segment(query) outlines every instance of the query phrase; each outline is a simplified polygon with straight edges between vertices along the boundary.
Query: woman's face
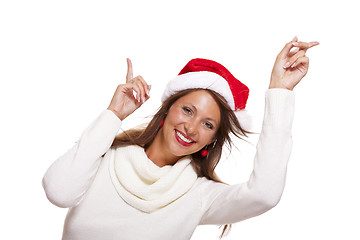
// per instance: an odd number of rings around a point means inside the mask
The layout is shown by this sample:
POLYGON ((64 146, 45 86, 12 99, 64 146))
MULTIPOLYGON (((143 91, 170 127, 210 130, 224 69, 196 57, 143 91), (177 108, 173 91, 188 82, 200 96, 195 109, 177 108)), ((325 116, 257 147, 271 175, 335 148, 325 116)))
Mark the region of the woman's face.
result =
POLYGON ((205 90, 196 90, 178 99, 170 108, 165 119, 162 131, 164 141, 163 143, 165 148, 172 154, 179 157, 194 153, 200 150, 215 140, 214 138, 220 123, 220 109, 216 102, 213 98, 212 95, 205 90))

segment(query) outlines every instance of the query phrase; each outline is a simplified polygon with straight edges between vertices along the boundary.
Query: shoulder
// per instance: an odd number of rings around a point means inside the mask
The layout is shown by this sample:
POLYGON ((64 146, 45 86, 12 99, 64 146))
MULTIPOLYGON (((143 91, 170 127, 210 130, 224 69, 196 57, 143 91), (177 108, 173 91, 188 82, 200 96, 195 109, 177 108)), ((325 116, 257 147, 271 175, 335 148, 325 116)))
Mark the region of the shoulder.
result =
POLYGON ((198 185, 197 185, 201 194, 201 198, 202 208, 205 209, 212 204, 215 199, 222 194, 227 192, 231 192, 233 190, 230 190, 236 186, 234 185, 230 185, 214 181, 215 180, 210 180, 205 177, 198 177, 197 182, 198 180, 198 185))
POLYGON ((144 151, 144 148, 138 145, 132 144, 130 145, 118 145, 110 147, 114 150, 119 151, 136 151, 134 152, 140 151, 144 151))
POLYGON ((229 188, 231 185, 226 184, 214 181, 214 180, 207 179, 206 177, 198 177, 197 181, 199 186, 202 190, 204 195, 211 195, 215 194, 215 195, 222 190, 225 189, 229 188))

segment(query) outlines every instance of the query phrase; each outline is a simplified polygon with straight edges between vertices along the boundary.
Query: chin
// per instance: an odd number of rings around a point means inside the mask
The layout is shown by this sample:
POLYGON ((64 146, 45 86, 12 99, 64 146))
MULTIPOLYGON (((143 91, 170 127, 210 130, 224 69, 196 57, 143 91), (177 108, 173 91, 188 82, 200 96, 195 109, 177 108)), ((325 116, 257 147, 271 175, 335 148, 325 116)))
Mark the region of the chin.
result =
POLYGON ((178 157, 181 157, 192 154, 191 152, 186 151, 179 149, 173 149, 172 152, 172 154, 178 157))
POLYGON ((176 156, 181 157, 188 155, 190 155, 198 151, 199 150, 192 151, 189 149, 184 149, 183 147, 176 145, 178 143, 175 143, 175 146, 172 147, 171 152, 172 154, 176 156))

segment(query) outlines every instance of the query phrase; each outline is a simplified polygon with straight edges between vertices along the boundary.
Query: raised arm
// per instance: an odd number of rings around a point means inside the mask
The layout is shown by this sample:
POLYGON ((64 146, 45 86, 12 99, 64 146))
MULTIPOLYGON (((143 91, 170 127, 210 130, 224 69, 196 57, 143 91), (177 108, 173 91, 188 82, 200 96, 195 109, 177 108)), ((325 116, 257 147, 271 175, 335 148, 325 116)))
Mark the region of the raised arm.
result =
POLYGON ((309 66, 309 59, 305 55, 306 50, 311 47, 320 44, 316 42, 304 43, 306 42, 297 42, 296 36, 291 42, 287 43, 276 59, 271 76, 270 86, 265 95, 265 109, 262 129, 257 146, 254 162, 254 169, 248 181, 242 184, 230 185, 226 185, 212 181, 206 181, 204 185, 202 207, 204 214, 199 224, 229 224, 241 221, 261 214, 273 208, 280 200, 285 184, 287 164, 290 156, 292 145, 292 136, 291 132, 294 110, 294 94, 292 90, 306 74, 309 66), (292 47, 298 47, 297 51, 290 52, 292 47))
POLYGON ((126 83, 118 86, 108 108, 101 113, 83 132, 80 138, 73 147, 55 161, 48 169, 43 177, 42 184, 49 201, 57 206, 66 208, 76 206, 82 199, 92 183, 94 179, 102 158, 102 157, 110 147, 121 126, 121 121, 138 108, 149 98, 149 87, 141 77, 132 78, 132 68, 130 60, 128 58, 128 71, 126 83), (133 94, 134 90, 136 93, 136 99, 133 94))
POLYGON ((262 130, 257 145, 256 154, 254 160, 254 169, 248 181, 242 184, 228 185, 211 181, 205 181, 203 192, 204 195, 202 208, 205 213, 203 216, 200 224, 228 224, 244 220, 248 218, 253 217, 265 212, 275 206, 279 201, 284 188, 287 164, 291 151, 292 143, 291 130, 294 108, 294 95, 292 91, 281 89, 271 89, 266 92, 265 97, 265 110, 262 130))

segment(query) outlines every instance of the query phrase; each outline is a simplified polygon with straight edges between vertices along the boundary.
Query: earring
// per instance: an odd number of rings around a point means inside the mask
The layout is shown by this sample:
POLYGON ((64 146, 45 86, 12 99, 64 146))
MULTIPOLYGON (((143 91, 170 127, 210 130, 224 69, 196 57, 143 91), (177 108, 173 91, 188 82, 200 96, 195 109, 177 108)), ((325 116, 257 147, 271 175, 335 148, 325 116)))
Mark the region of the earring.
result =
MULTIPOLYGON (((207 144, 205 148, 201 150, 201 153, 200 151, 201 156, 206 157, 208 154, 208 150, 207 149, 208 145, 207 144)), ((214 149, 215 145, 216 145, 217 139, 214 140, 216 141, 214 141, 212 149, 214 149)))
MULTIPOLYGON (((201 154, 200 152, 201 156, 206 157, 208 154, 208 150, 206 149, 201 150, 201 154)), ((208 146, 204 147, 207 148, 207 147, 208 146)))
POLYGON ((164 124, 164 120, 162 120, 160 124, 160 126, 161 128, 164 124))
POLYGON ((212 146, 213 150, 217 142, 217 139, 216 139, 213 144, 213 148, 212 146))

